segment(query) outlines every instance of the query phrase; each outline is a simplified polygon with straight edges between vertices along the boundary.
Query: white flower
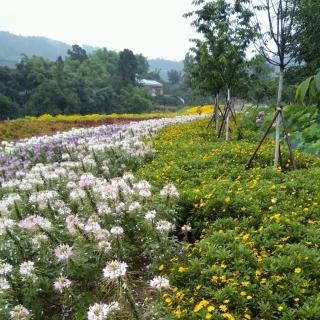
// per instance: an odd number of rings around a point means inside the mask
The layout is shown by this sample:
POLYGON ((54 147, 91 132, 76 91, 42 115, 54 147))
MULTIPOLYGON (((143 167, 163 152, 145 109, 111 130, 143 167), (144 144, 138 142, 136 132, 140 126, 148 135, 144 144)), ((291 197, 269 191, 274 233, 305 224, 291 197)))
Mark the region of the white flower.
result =
POLYGON ((12 269, 13 269, 12 265, 11 265, 7 263, 1 263, 0 261, 0 275, 6 275, 10 273, 11 273, 12 269))
POLYGON ((164 186, 160 192, 160 196, 165 197, 179 197, 179 193, 176 188, 173 184, 168 184, 164 186))
POLYGON ((151 186, 147 181, 143 180, 139 182, 135 184, 134 184, 133 188, 134 188, 137 194, 143 197, 151 197, 152 193, 151 192, 151 186))
POLYGON ((5 219, 0 219, 0 235, 4 234, 5 232, 6 234, 6 230, 9 229, 13 228, 15 225, 16 224, 14 220, 10 219, 9 219, 3 218, 5 219))
POLYGON ((118 226, 115 226, 111 228, 110 232, 112 235, 116 235, 119 236, 123 235, 124 231, 122 227, 118 226))
POLYGON ((49 220, 38 215, 33 215, 24 219, 19 222, 19 226, 24 229, 31 230, 36 229, 34 228, 40 227, 47 230, 51 229, 52 225, 50 221, 49 220))
POLYGON ((132 212, 139 209, 140 207, 141 209, 141 205, 137 202, 134 202, 130 204, 128 208, 128 212, 132 212))
POLYGON ((19 272, 23 279, 31 278, 35 278, 35 274, 34 273, 35 271, 34 262, 30 261, 27 261, 20 264, 19 272))
POLYGON ((156 229, 161 232, 168 232, 174 230, 174 225, 168 221, 165 220, 161 220, 156 223, 156 229))
POLYGON ((109 304, 99 303, 94 303, 96 304, 90 306, 87 314, 88 318, 88 320, 103 320, 107 319, 108 315, 112 312, 120 309, 119 303, 117 302, 113 302, 109 304))
POLYGON ((125 275, 127 270, 128 265, 124 262, 118 261, 119 260, 115 260, 107 262, 106 266, 103 270, 103 276, 108 279, 113 280, 120 277, 125 275))
POLYGON ((69 288, 70 287, 72 282, 68 279, 66 277, 60 276, 54 283, 53 285, 55 290, 61 293, 63 292, 65 288, 69 288))
POLYGON ((21 320, 30 319, 30 313, 28 309, 21 305, 16 305, 12 311, 10 311, 10 318, 14 320, 21 320))
POLYGON ((46 243, 48 241, 48 237, 47 235, 40 233, 42 234, 38 234, 34 236, 31 240, 35 248, 40 248, 42 244, 46 243))
POLYGON ((170 287, 169 280, 165 277, 159 276, 155 276, 150 282, 150 286, 157 289, 165 288, 169 288, 170 287))
POLYGON ((111 243, 107 241, 100 241, 98 244, 98 246, 99 250, 104 252, 106 253, 110 251, 112 247, 111 248, 111 243))
POLYGON ((112 211, 111 210, 109 206, 105 204, 97 204, 97 209, 99 214, 102 215, 107 215, 111 214, 112 211))
POLYGON ((147 211, 145 215, 145 219, 148 220, 153 220, 156 216, 156 211, 154 210, 149 210, 151 211, 147 211))
POLYGON ((73 254, 73 247, 71 247, 67 244, 62 244, 58 246, 57 246, 54 251, 56 258, 57 256, 58 261, 68 260, 73 254))
POLYGON ((0 293, 2 293, 7 290, 10 289, 10 285, 6 278, 1 276, 0 279, 0 293))
POLYGON ((188 232, 192 230, 191 226, 189 225, 184 225, 181 227, 181 231, 184 232, 188 232))

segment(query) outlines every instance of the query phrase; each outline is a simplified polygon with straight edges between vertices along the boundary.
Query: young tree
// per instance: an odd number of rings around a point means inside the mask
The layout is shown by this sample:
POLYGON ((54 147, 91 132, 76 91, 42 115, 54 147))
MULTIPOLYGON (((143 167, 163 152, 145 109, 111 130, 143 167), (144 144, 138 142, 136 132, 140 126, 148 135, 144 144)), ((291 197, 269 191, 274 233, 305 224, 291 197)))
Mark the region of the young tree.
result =
POLYGON ((190 52, 186 57, 184 63, 185 78, 190 87, 199 91, 204 94, 214 95, 214 118, 215 128, 217 132, 219 127, 218 118, 219 94, 224 85, 219 73, 217 71, 217 67, 216 65, 218 60, 213 52, 209 52, 209 49, 205 42, 199 40, 195 41, 196 46, 190 50, 190 52))
MULTIPOLYGON (((278 68, 279 72, 278 93, 277 97, 276 112, 282 108, 283 87, 284 79, 284 72, 292 60, 294 60, 297 55, 296 21, 298 4, 300 0, 260 0, 260 4, 258 5, 253 4, 253 0, 249 2, 254 13, 254 24, 258 33, 255 44, 259 53, 265 57, 267 61, 278 68), (268 22, 267 27, 265 30, 258 15, 262 13, 266 15, 268 22)), ((276 119, 275 153, 274 158, 274 166, 278 166, 280 157, 280 127, 281 115, 280 112, 276 119)))
MULTIPOLYGON (((250 25, 250 21, 252 13, 245 5, 248 0, 237 0, 233 2, 225 0, 214 0, 210 1, 202 0, 195 0, 191 3, 201 8, 185 15, 187 17, 196 16, 192 24, 205 40, 198 41, 197 48, 202 51, 200 55, 204 54, 211 57, 211 62, 210 67, 214 73, 218 75, 223 85, 227 90, 227 104, 230 104, 231 89, 235 87, 238 81, 242 78, 242 74, 246 72, 246 50, 255 32, 250 25)), ((229 131, 228 125, 229 117, 227 114, 226 139, 228 139, 229 131)), ((206 59, 200 59, 204 70, 207 63, 206 59)), ((210 81, 208 74, 208 81, 210 81)))

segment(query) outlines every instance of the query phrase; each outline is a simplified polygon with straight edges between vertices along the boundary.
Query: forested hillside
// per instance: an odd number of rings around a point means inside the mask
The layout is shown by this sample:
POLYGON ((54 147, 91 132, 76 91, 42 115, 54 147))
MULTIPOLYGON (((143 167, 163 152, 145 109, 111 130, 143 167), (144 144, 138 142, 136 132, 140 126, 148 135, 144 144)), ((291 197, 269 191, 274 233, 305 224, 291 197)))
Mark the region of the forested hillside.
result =
MULTIPOLYGON (((23 36, 17 35, 4 31, 0 31, 0 65, 14 67, 21 57, 22 53, 28 56, 36 55, 52 61, 55 61, 59 56, 64 57, 67 55, 67 51, 71 49, 71 45, 55 40, 44 37, 30 36, 23 36)), ((163 79, 167 79, 167 72, 173 69, 180 71, 183 69, 183 61, 173 61, 160 58, 155 59, 148 59, 150 70, 160 70, 160 75, 163 79)), ((82 46, 86 51, 87 53, 91 53, 98 48, 93 47, 89 45, 84 45, 82 46)))

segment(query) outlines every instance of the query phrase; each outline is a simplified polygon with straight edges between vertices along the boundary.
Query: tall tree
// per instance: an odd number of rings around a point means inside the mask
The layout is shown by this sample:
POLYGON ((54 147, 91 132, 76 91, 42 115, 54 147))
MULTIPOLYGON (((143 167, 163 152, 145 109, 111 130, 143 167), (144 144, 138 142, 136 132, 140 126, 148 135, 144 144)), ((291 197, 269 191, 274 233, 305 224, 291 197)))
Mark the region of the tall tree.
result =
POLYGON ((133 52, 129 49, 125 49, 119 53, 119 60, 118 64, 120 77, 123 84, 127 85, 128 84, 135 84, 136 80, 136 76, 138 69, 138 64, 137 59, 133 52))
POLYGON ((71 60, 79 61, 81 63, 88 59, 88 57, 85 49, 81 48, 79 45, 75 44, 76 45, 72 45, 72 49, 70 51, 70 48, 67 52, 71 60))

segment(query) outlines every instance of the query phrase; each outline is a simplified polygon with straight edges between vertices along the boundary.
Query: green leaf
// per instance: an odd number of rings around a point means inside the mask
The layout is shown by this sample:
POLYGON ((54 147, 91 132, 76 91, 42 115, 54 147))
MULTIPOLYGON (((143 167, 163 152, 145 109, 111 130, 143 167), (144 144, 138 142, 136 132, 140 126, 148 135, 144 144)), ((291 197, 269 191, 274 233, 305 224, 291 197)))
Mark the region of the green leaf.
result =
POLYGON ((296 94, 296 99, 301 101, 302 102, 304 101, 310 85, 310 81, 314 78, 312 77, 314 76, 310 77, 301 83, 298 87, 296 94))
POLYGON ((320 93, 320 72, 314 76, 314 78, 315 86, 318 92, 319 95, 320 93))

